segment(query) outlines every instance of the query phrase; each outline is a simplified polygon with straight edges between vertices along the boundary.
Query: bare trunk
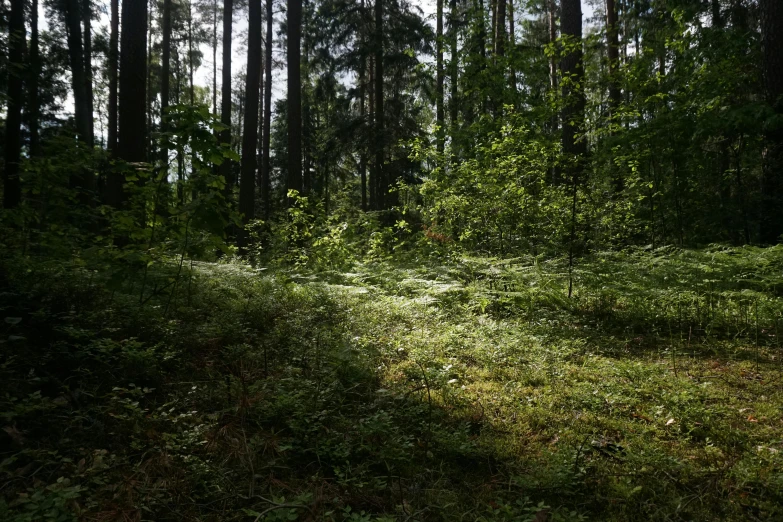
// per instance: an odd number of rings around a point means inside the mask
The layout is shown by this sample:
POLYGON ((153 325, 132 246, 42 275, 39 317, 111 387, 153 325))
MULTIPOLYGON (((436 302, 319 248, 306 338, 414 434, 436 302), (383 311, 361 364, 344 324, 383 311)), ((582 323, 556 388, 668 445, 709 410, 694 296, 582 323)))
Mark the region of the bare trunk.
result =
POLYGON ((437 151, 442 155, 444 151, 444 123, 445 119, 444 108, 444 78, 443 55, 443 4, 444 0, 437 0, 436 29, 436 59, 437 63, 436 68, 436 109, 437 137, 437 151))
MULTIPOLYGON (((766 131, 763 159, 762 190, 763 195, 760 236, 763 243, 777 243, 783 233, 783 220, 780 213, 780 209, 783 202, 783 182, 781 178, 783 170, 783 130, 779 126, 766 131)), ((783 114, 783 4, 778 0, 760 0, 763 58, 764 83, 766 98, 779 118, 783 114)))
POLYGON ((271 133, 272 93, 272 70, 273 32, 273 0, 266 0, 266 29, 265 58, 264 121, 262 153, 262 176, 261 193, 264 216, 265 220, 269 218, 271 214, 271 157, 270 153, 271 133))
POLYGON ((30 70, 28 75, 29 81, 28 85, 29 99, 30 156, 34 158, 42 155, 40 140, 40 114, 39 81, 41 69, 40 60, 38 16, 39 5, 38 0, 32 0, 31 7, 31 28, 30 51, 30 70))
POLYGON ((119 40, 119 0, 111 0, 111 24, 108 63, 109 90, 108 111, 108 148, 112 153, 116 153, 117 149, 118 89, 118 68, 119 52, 118 48, 119 40))
POLYGON ((287 43, 287 49, 288 69, 287 73, 288 99, 288 189, 295 190, 302 194, 303 189, 302 168, 302 114, 301 91, 301 33, 302 11, 302 0, 288 0, 287 43))
POLYGON ((375 149, 375 174, 379 183, 379 190, 376 196, 378 208, 383 209, 389 208, 388 201, 390 199, 388 194, 391 184, 384 174, 385 136, 384 125, 383 64, 384 53, 383 20, 383 0, 375 0, 375 104, 375 136, 376 140, 375 149))
MULTIPOLYGON (((164 0, 163 4, 162 23, 162 60, 161 83, 161 129, 164 134, 169 130, 166 111, 170 102, 170 77, 171 73, 170 69, 171 53, 171 4, 172 0, 164 0)), ((165 140, 161 140, 161 166, 168 171, 168 157, 169 151, 165 144, 165 140)))
MULTIPOLYGON (((231 132, 232 119, 231 115, 232 107, 231 77, 232 57, 233 0, 224 0, 223 9, 222 67, 221 104, 221 122, 224 128, 220 136, 220 141, 230 148, 232 143, 231 132)), ((226 196, 230 200, 234 184, 231 159, 224 158, 219 171, 225 180, 226 196)))
POLYGON ((9 68, 8 81, 8 104, 6 121, 5 138, 4 196, 3 205, 4 209, 12 209, 18 207, 21 201, 20 161, 21 155, 21 132, 23 96, 23 81, 21 69, 24 65, 25 43, 24 0, 12 0, 8 29, 9 33, 8 60, 15 68, 9 68))

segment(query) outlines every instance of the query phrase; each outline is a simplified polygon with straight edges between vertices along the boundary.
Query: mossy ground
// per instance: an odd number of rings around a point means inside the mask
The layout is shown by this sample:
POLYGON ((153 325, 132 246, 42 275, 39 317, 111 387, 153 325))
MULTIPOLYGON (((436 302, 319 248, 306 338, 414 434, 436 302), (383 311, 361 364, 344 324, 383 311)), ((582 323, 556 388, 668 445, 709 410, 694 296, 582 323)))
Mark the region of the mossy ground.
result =
POLYGON ((782 520, 783 514, 783 368, 777 328, 783 307, 779 295, 783 252, 779 249, 712 249, 697 251, 658 250, 594 255, 576 265, 573 297, 568 299, 568 268, 562 260, 457 258, 446 261, 367 262, 334 272, 257 271, 240 265, 195 264, 189 281, 166 287, 177 267, 147 275, 145 295, 139 283, 110 287, 110 281, 76 263, 8 262, 0 306, 5 317, 1 392, 4 430, 0 513, 4 520, 390 520, 782 520))

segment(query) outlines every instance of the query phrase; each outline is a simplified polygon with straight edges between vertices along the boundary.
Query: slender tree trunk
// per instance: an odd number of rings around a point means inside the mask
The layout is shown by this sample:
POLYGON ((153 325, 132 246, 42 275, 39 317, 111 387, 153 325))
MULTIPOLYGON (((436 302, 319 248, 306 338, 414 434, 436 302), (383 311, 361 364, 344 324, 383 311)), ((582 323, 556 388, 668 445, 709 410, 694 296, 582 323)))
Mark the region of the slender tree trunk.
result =
MULTIPOLYGON (((156 96, 153 92, 152 75, 150 72, 152 68, 153 38, 153 30, 150 28, 147 33, 147 65, 146 84, 147 100, 147 122, 146 126, 147 130, 147 153, 150 162, 154 162, 154 153, 155 145, 152 132, 154 121, 153 115, 154 103, 156 96)), ((147 0, 148 8, 147 18, 150 24, 152 24, 153 16, 152 6, 154 2, 147 0)))
MULTIPOLYGON (((564 153, 570 156, 578 165, 580 158, 586 153, 586 141, 578 135, 583 129, 585 105, 585 97, 583 87, 584 70, 583 65, 583 54, 581 49, 582 31, 582 16, 580 0, 562 0, 561 28, 563 37, 568 39, 571 44, 576 44, 577 48, 565 56, 561 61, 562 85, 562 94, 564 99, 562 144, 564 153)), ((579 178, 580 168, 576 167, 572 174, 579 178)))
POLYGON ((621 91, 619 85, 619 78, 618 74, 619 66, 618 18, 615 0, 606 0, 606 17, 607 50, 609 71, 609 113, 610 119, 616 118, 617 110, 621 102, 621 91))
MULTIPOLYGON (((232 119, 232 93, 231 89, 232 73, 232 40, 233 18, 233 0, 224 0, 223 9, 222 67, 221 102, 221 122, 224 127, 219 140, 230 148, 232 143, 231 133, 232 119)), ((233 178, 232 163, 229 158, 224 158, 219 171, 225 180, 226 196, 230 200, 233 190, 233 178)))
POLYGON ((272 62, 273 40, 274 36, 273 29, 273 0, 266 0, 266 26, 265 59, 264 120, 262 154, 262 167, 263 171, 262 175, 261 194, 264 216, 268 220, 271 215, 271 156, 270 152, 271 136, 272 90, 272 62))
MULTIPOLYGON (((262 11, 261 0, 249 0, 248 13, 248 39, 245 113, 240 182, 239 211, 242 216, 242 222, 245 226, 254 219, 255 195, 255 181, 257 157, 259 103, 261 79, 262 41, 262 11)), ((237 236, 237 243, 241 251, 245 251, 248 243, 248 235, 243 225, 237 236)))
POLYGON ((193 47, 193 23, 192 1, 188 0, 188 17, 187 21, 188 31, 188 55, 189 77, 189 90, 190 104, 195 106, 194 79, 193 47))
MULTIPOLYGON (((163 0, 162 27, 162 60, 161 83, 161 129, 163 133, 167 133, 169 129, 166 111, 169 106, 170 101, 171 51, 171 35, 172 25, 171 16, 172 0, 163 0)), ((161 165, 168 173, 169 152, 164 140, 161 140, 161 165)))
MULTIPOLYGON (((765 243, 778 243, 783 231, 783 221, 780 210, 783 203, 783 154, 783 128, 779 126, 766 131, 763 158, 762 189, 762 209, 760 235, 761 241, 765 243)), ((783 115, 783 3, 778 0, 760 0, 763 58, 764 83, 766 98, 779 118, 783 115)))
POLYGON ((303 193, 302 162, 302 111, 301 88, 301 34, 302 12, 302 0, 288 0, 287 41, 287 52, 288 68, 287 73, 288 95, 288 180, 287 185, 289 189, 303 193))
POLYGON ((213 33, 212 41, 213 61, 212 106, 212 111, 213 115, 217 115, 217 53, 218 41, 217 37, 218 15, 217 17, 218 9, 217 0, 214 0, 213 7, 213 33))
POLYGON ((375 149, 375 174, 379 182, 379 192, 376 196, 379 209, 386 209, 390 207, 387 203, 390 198, 388 193, 391 186, 390 180, 386 179, 384 172, 385 139, 384 122, 384 98, 383 87, 384 65, 383 0, 375 0, 375 104, 375 136, 376 140, 375 149))
MULTIPOLYGON (((147 9, 146 2, 133 2, 125 1, 122 5, 122 25, 120 59, 118 122, 119 126, 118 158, 130 163, 144 162, 146 158, 146 84, 147 62, 146 44, 147 32, 147 9)), ((109 201, 115 208, 119 208, 125 201, 123 190, 123 175, 115 173, 109 177, 108 193, 109 201)))
POLYGON ((436 78, 436 119, 438 128, 437 133, 437 151, 441 156, 444 151, 445 112, 444 111, 444 80, 443 51, 443 4, 444 0, 437 0, 436 41, 436 78))
POLYGON ((23 78, 21 70, 24 66, 25 47, 24 0, 12 0, 9 21, 8 61, 13 67, 9 67, 8 78, 8 104, 6 120, 5 141, 4 193, 3 205, 5 209, 12 209, 18 207, 21 201, 20 161, 21 155, 21 135, 23 92, 23 78))
POLYGON ((40 141, 40 107, 39 84, 41 71, 39 41, 39 18, 38 13, 39 5, 38 0, 32 0, 31 7, 31 28, 30 51, 30 70, 28 76, 29 109, 30 155, 33 158, 40 157, 42 153, 40 141))
POLYGON ((88 123, 86 139, 85 140, 89 147, 92 148, 94 144, 94 121, 93 117, 94 109, 93 83, 92 60, 92 31, 91 27, 92 15, 92 11, 91 0, 84 0, 82 11, 84 30, 84 65, 85 87, 85 101, 86 105, 85 110, 87 114, 88 123))
MULTIPOLYGON (((361 129, 367 129, 365 100, 366 94, 366 71, 367 67, 366 50, 367 46, 366 35, 366 11, 365 0, 361 0, 360 17, 361 59, 359 69, 359 87, 360 109, 361 129)), ((361 207, 363 211, 368 211, 367 186, 367 167, 366 142, 362 138, 359 151, 360 157, 359 162, 361 185, 361 207)), ((364 131, 360 135, 365 136, 364 131)))
POLYGON ((109 90, 108 111, 108 148, 112 153, 116 153, 117 149, 118 139, 117 133, 118 127, 118 67, 119 55, 119 0, 111 0, 111 22, 108 63, 109 90))
POLYGON ((510 74, 509 79, 510 87, 512 95, 514 95, 514 104, 516 107, 517 79, 514 61, 516 54, 515 22, 515 10, 513 0, 508 0, 509 35, 510 56, 509 65, 510 74))
MULTIPOLYGON (((369 78, 368 83, 369 87, 368 104, 369 115, 368 119, 369 129, 369 134, 372 138, 372 146, 374 152, 375 144, 375 134, 376 130, 375 123, 375 87, 374 80, 375 76, 374 59, 374 55, 371 55, 369 61, 369 78)), ((378 210, 378 200, 377 196, 378 190, 378 176, 373 163, 370 170, 369 189, 369 206, 371 210, 378 210)))
POLYGON ((84 65, 84 55, 82 39, 81 5, 79 0, 67 0, 66 7, 66 17, 68 48, 72 77, 72 86, 74 97, 75 118, 78 136, 80 140, 89 143, 90 131, 90 119, 87 113, 87 96, 86 87, 87 83, 84 65))
POLYGON ((458 83, 459 67, 458 44, 458 29, 457 25, 458 21, 457 0, 450 0, 449 11, 449 15, 450 47, 450 87, 451 91, 450 96, 450 130, 452 142, 452 149, 455 149, 454 142, 458 127, 459 104, 458 95, 458 83))

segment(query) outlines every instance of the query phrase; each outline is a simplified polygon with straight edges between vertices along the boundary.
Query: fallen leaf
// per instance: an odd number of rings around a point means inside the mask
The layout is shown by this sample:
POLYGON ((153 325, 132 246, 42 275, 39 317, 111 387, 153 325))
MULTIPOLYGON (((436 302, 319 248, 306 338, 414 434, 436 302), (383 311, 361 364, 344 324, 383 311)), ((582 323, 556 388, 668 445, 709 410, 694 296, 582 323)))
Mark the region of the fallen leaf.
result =
POLYGON ((676 422, 675 419, 671 418, 666 422, 666 426, 669 426, 675 423, 676 422))

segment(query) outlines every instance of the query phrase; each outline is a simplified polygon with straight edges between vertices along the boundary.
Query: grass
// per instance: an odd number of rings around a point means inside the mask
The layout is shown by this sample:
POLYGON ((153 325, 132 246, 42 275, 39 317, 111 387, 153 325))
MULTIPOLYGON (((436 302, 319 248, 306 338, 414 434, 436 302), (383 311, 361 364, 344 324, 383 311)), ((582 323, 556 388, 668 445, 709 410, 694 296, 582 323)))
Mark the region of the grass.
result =
MULTIPOLYGON (((8 263, 0 307, 6 318, 3 349, 9 354, 0 368, 4 437, 0 515, 5 520, 495 520, 771 520, 783 518, 783 378, 777 329, 783 308, 779 295, 783 250, 715 247, 697 251, 647 250, 595 254, 575 267, 575 298, 567 299, 568 272, 563 260, 460 258, 441 263, 358 262, 347 272, 255 271, 240 265, 196 264, 185 281, 140 304, 138 284, 113 287, 97 275, 69 263, 8 263)), ((148 287, 161 289, 175 274, 160 269, 148 287)))

